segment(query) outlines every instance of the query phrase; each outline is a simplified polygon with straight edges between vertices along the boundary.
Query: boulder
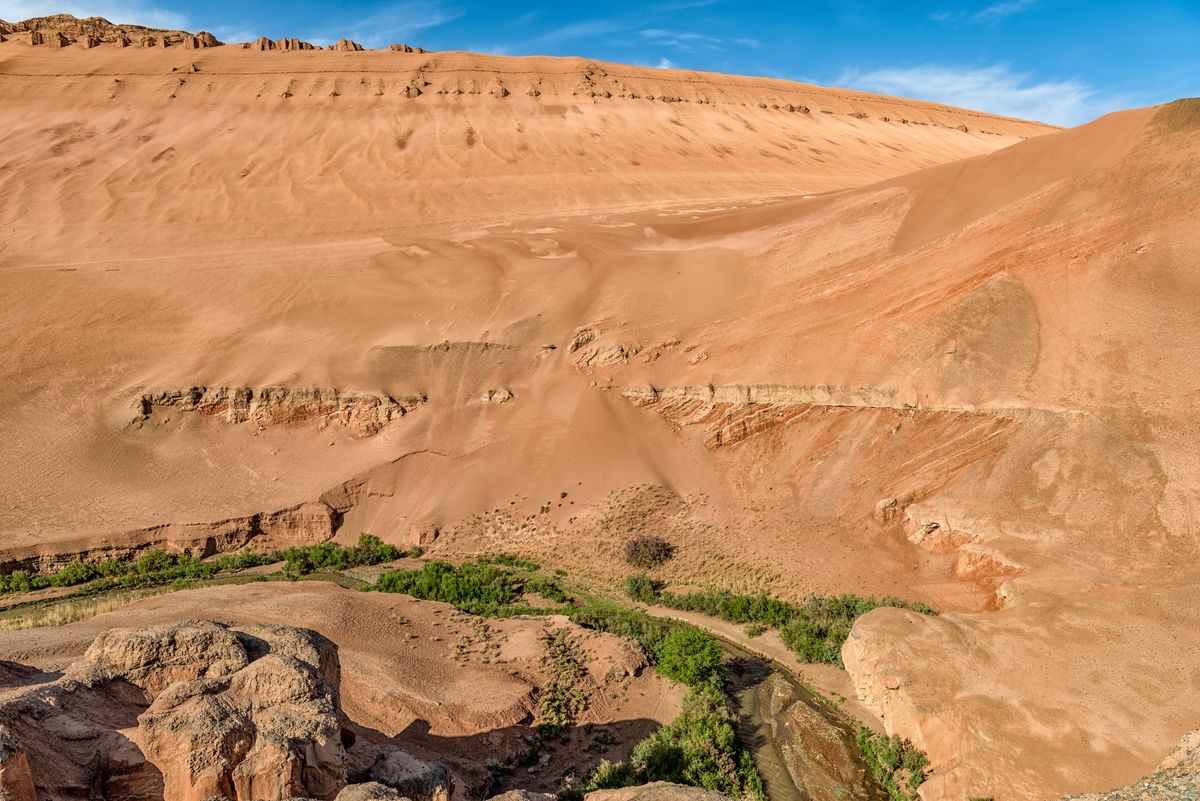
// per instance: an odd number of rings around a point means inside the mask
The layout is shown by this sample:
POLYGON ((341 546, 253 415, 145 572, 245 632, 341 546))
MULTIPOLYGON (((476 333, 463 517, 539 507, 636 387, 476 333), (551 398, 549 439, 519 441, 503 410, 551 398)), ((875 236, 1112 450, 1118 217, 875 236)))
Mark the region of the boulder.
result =
POLYGON ((376 782, 370 782, 361 784, 347 785, 337 796, 335 801, 409 801, 395 790, 383 784, 376 782))
POLYGON ((340 39, 334 44, 329 47, 330 50, 348 52, 360 51, 364 50, 363 46, 351 40, 345 39, 340 39))
POLYGON ((413 801, 450 801, 453 791, 451 775, 448 767, 441 763, 423 761, 401 751, 393 751, 379 755, 369 771, 370 779, 392 788, 413 801))

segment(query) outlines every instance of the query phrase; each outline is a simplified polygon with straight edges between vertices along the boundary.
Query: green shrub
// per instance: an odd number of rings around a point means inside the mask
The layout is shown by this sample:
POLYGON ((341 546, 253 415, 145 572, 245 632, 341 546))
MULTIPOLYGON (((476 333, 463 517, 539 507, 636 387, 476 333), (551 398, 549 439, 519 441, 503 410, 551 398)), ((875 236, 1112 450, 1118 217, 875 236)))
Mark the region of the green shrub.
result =
POLYGON ((563 590, 557 579, 539 576, 535 576, 526 580, 522 584, 522 591, 526 593, 532 593, 554 602, 562 604, 568 604, 572 602, 572 598, 563 590))
POLYGON ((755 638, 764 634, 767 630, 766 626, 757 622, 753 622, 746 625, 744 629, 744 634, 750 638, 755 638))
POLYGON ((288 548, 277 555, 285 562, 284 573, 290 576, 297 577, 320 571, 338 571, 360 566, 373 565, 402 558, 402 552, 396 547, 382 542, 378 537, 363 533, 355 547, 347 547, 331 542, 325 542, 313 546, 288 548))
POLYGON ((658 644, 653 653, 658 672, 673 681, 693 687, 698 687, 715 684, 719 686, 722 674, 723 654, 715 639, 696 627, 684 625, 670 631, 658 644))
POLYGON ((452 604, 461 610, 474 614, 495 616, 500 608, 513 602, 518 594, 518 584, 511 573, 489 564, 467 563, 457 568, 445 562, 434 561, 426 564, 419 570, 392 570, 381 575, 376 585, 379 591, 407 594, 420 599, 441 601, 452 604))
POLYGON ((671 723, 659 729, 634 748, 630 761, 639 779, 646 782, 663 781, 691 785, 722 793, 735 798, 748 796, 753 787, 762 787, 751 760, 746 758, 736 735, 735 716, 718 688, 708 687, 691 691, 685 699, 683 712, 671 723))
POLYGON ((49 577, 50 582, 53 586, 62 587, 85 583, 101 576, 98 567, 78 561, 74 561, 58 572, 49 577))
POLYGON ((674 556, 675 546, 660 537, 652 535, 639 535, 627 541, 624 546, 624 554, 626 561, 638 568, 648 570, 657 567, 674 556))
POLYGON ((890 801, 916 801, 918 789, 924 780, 929 763, 925 754, 914 746, 910 741, 875 733, 860 725, 856 738, 857 745, 872 775, 885 791, 890 801))
POLYGON ((644 573, 637 573, 627 577, 625 583, 626 594, 632 599, 642 603, 651 604, 656 602, 662 589, 662 584, 644 573))
POLYGON ((606 759, 602 759, 588 780, 584 788, 586 793, 607 789, 615 789, 632 786, 637 783, 632 765, 624 762, 613 763, 606 759))

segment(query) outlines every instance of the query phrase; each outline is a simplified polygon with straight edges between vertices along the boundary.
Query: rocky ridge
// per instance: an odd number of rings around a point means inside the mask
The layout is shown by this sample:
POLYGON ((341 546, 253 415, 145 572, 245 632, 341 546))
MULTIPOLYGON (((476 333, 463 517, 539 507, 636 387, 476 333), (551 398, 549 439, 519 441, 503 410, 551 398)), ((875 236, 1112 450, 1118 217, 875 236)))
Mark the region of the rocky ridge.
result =
POLYGON ((88 48, 103 44, 114 44, 120 46, 204 48, 220 46, 222 42, 209 32, 203 31, 192 33, 186 31, 154 28, 131 24, 115 24, 102 17, 77 18, 69 14, 57 14, 32 18, 20 22, 0 24, 0 33, 34 45, 65 46, 78 43, 88 48))
POLYGON ((419 396, 395 398, 382 394, 343 393, 333 388, 300 389, 283 387, 201 387, 142 394, 134 403, 135 415, 130 424, 141 425, 150 421, 157 409, 176 409, 182 412, 221 417, 229 424, 249 423, 260 430, 277 425, 295 424, 318 419, 324 424, 336 423, 354 436, 364 438, 373 436, 393 421, 408 414, 425 401, 419 396))

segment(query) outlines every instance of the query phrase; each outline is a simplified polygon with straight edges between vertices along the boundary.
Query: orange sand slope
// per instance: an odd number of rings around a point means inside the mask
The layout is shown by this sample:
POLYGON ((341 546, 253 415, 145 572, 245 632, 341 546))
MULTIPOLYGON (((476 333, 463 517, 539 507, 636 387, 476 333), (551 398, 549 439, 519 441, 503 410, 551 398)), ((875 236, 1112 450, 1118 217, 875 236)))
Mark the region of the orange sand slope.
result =
POLYGON ((1127 113, 991 151, 1045 128, 922 104, 767 81, 653 71, 576 61, 405 54, 35 48, 0 44, 0 115, 0 269, 9 305, 0 332, 9 359, 0 373, 3 559, 32 565, 147 544, 215 549, 377 534, 395 542, 427 541, 439 555, 513 549, 584 575, 619 578, 618 547, 632 531, 660 532, 680 546, 663 579, 800 596, 812 591, 890 592, 923 599, 947 611, 935 620, 882 610, 860 621, 844 656, 862 701, 929 752, 935 767, 924 797, 1040 799, 1122 785, 1153 769, 1198 721, 1196 525, 1200 513, 1197 423, 1200 291, 1192 267, 1200 250, 1200 107, 1194 101, 1127 113))
POLYGON ((34 47, 12 40, 0 46, 0 92, 6 101, 0 195, 5 255, 104 249, 104 253, 177 254, 184 244, 209 249, 229 242, 363 236, 472 218, 509 219, 531 212, 562 212, 825 191, 857 185, 991 150, 1052 130, 1047 126, 924 103, 772 80, 622 66, 578 59, 493 57, 461 53, 260 52, 229 46, 202 49, 34 47))

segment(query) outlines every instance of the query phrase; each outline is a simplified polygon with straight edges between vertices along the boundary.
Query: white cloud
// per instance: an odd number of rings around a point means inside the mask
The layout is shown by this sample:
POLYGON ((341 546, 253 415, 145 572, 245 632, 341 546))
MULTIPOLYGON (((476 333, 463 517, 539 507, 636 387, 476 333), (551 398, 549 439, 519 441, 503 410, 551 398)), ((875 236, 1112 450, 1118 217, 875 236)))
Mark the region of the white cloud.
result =
POLYGON ((640 32, 643 37, 652 40, 657 44, 688 52, 694 50, 696 46, 701 46, 711 49, 722 49, 723 40, 714 36, 688 31, 676 31, 652 28, 645 29, 640 32))
POLYGON ((1036 0, 1004 0, 986 7, 972 16, 975 21, 994 21, 1004 19, 1028 9, 1036 5, 1036 0))
MULTIPOLYGON (((463 17, 463 12, 444 8, 439 3, 413 2, 402 2, 388 5, 367 16, 358 19, 348 26, 342 24, 340 36, 354 40, 368 47, 386 47, 388 44, 409 39, 423 31, 463 17)), ((325 33, 338 30, 339 25, 335 23, 325 33)))
POLYGON ((659 69, 676 69, 676 64, 667 58, 663 57, 656 66, 659 69))
POLYGON ((614 33, 626 29, 626 24, 613 20, 585 20, 569 24, 549 31, 536 37, 532 41, 540 43, 549 43, 575 40, 614 33))
POLYGON ((73 0, 0 0, 0 18, 13 22, 59 13, 68 13, 80 18, 95 16, 103 17, 114 23, 135 24, 149 27, 190 30, 188 16, 167 9, 145 4, 136 0, 84 0, 80 2, 73 0))
POLYGON ((1037 4, 1037 0, 1000 0, 975 12, 963 10, 938 12, 931 15, 933 21, 943 24, 986 23, 997 23, 1032 8, 1037 4))
POLYGON ((1034 82, 1029 75, 1011 72, 1006 66, 964 67, 925 65, 909 68, 887 68, 866 72, 845 70, 837 81, 843 85, 864 90, 943 103, 992 113, 1065 125, 1076 125, 1090 120, 1111 109, 1111 103, 1105 103, 1089 85, 1073 80, 1034 82))

